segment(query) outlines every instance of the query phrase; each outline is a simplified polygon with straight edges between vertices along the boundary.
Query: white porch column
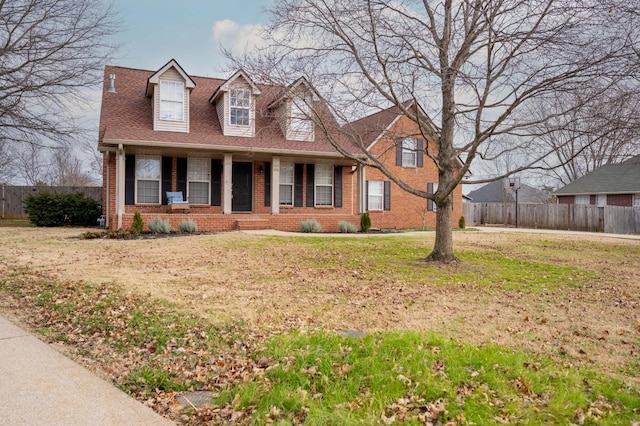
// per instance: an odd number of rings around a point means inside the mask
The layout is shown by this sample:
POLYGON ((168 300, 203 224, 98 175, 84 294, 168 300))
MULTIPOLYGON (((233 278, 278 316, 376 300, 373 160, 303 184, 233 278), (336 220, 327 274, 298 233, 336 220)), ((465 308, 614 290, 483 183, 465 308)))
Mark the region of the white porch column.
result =
POLYGON ((271 185, 271 212, 275 215, 279 214, 279 189, 280 161, 280 157, 273 157, 272 160, 271 185))
POLYGON ((224 154, 223 167, 223 214, 232 214, 232 154, 224 154))
POLYGON ((360 214, 364 213, 366 210, 366 168, 361 163, 357 167, 357 213, 360 214))
POLYGON ((118 230, 122 229, 123 216, 125 208, 125 152, 122 144, 119 144, 116 156, 116 200, 117 222, 117 228, 118 230))

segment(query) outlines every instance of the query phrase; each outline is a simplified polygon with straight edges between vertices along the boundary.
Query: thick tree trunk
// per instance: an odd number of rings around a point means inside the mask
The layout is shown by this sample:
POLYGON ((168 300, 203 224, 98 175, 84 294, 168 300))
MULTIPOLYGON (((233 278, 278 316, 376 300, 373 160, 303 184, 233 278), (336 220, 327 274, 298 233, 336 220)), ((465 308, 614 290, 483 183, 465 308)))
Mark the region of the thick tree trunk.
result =
POLYGON ((436 236, 433 250, 425 260, 432 262, 449 263, 458 262, 458 258, 454 255, 452 237, 452 217, 453 197, 451 193, 446 198, 437 204, 436 223, 436 236))

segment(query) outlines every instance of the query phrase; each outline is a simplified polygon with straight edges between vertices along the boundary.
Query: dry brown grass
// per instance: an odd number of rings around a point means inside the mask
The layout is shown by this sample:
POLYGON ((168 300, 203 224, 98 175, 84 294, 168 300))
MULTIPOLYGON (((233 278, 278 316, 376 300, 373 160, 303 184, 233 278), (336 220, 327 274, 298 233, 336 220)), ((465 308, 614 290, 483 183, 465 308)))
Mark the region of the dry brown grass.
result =
MULTIPOLYGON (((390 270, 373 273, 364 265, 351 266, 358 253, 326 252, 334 262, 327 266, 309 265, 318 252, 294 238, 286 239, 238 233, 138 240, 85 240, 77 238, 83 230, 71 229, 0 228, 0 274, 17 265, 62 280, 117 283, 132 291, 172 301, 185 309, 217 321, 241 320, 256 329, 285 330, 291 328, 319 327, 373 331, 409 329, 427 331, 474 343, 492 342, 551 355, 556 354, 612 371, 637 361, 640 345, 640 241, 609 239, 598 236, 581 236, 464 232, 454 233, 454 244, 459 250, 492 253, 527 261, 541 260, 559 266, 570 266, 593 273, 593 277, 581 284, 549 289, 509 289, 499 284, 479 285, 473 279, 451 285, 432 285, 423 280, 413 281, 390 270), (556 249, 561 241, 563 250, 556 249)), ((418 237, 392 236, 387 238, 411 238, 426 254, 433 241, 432 233, 418 237)), ((445 267, 444 273, 473 272, 476 266, 470 261, 455 267, 445 267)), ((426 268, 417 258, 398 262, 412 268, 426 268)))

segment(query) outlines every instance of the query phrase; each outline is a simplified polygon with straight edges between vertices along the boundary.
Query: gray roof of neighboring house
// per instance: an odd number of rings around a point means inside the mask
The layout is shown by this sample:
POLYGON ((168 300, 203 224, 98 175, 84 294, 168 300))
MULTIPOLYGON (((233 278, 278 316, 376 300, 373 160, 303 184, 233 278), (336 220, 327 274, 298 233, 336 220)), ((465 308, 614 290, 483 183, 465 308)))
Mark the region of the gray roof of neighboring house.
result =
MULTIPOLYGON (((498 180, 487 184, 467 194, 472 200, 475 203, 488 203, 497 202, 501 203, 508 202, 515 202, 515 194, 512 190, 507 191, 503 180, 498 180)), ((526 185, 522 184, 518 192, 518 202, 531 203, 539 203, 544 202, 548 199, 548 195, 541 191, 526 185)))
POLYGON ((609 194, 619 194, 640 193, 640 155, 621 163, 615 164, 607 164, 579 178, 556 191, 554 195, 586 195, 609 194))

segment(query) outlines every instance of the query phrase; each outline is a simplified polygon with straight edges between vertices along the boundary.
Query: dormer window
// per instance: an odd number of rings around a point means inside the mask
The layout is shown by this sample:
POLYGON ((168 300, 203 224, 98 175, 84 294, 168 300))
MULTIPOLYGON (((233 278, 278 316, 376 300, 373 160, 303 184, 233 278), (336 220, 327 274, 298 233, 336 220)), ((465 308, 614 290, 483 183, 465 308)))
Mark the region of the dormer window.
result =
POLYGON ((229 93, 230 113, 230 125, 249 126, 250 122, 250 105, 251 107, 250 92, 248 89, 230 89, 229 93))
POLYGON ((302 99, 295 99, 291 102, 290 125, 291 131, 296 132, 306 132, 308 133, 312 131, 312 123, 310 119, 311 110, 308 104, 302 99))
POLYGON ((184 120, 184 83, 182 82, 160 80, 160 119, 165 120, 169 120, 180 121, 184 120))

